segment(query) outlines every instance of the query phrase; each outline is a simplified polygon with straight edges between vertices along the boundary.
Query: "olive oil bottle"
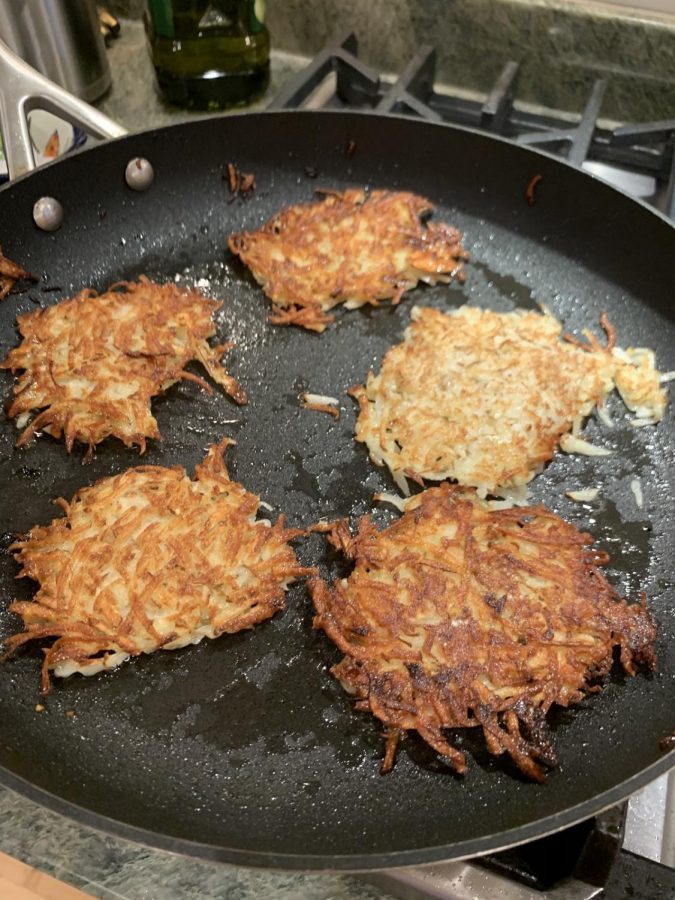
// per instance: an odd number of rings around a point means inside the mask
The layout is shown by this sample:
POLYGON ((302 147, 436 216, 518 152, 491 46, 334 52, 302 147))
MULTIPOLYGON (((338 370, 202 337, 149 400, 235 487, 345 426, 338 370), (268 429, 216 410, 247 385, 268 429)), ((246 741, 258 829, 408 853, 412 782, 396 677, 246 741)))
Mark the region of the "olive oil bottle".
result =
POLYGON ((263 93, 269 82, 269 34, 264 23, 265 1, 261 0, 148 0, 146 29, 152 61, 155 68, 158 85, 167 100, 178 105, 198 109, 212 110, 245 104, 263 93))

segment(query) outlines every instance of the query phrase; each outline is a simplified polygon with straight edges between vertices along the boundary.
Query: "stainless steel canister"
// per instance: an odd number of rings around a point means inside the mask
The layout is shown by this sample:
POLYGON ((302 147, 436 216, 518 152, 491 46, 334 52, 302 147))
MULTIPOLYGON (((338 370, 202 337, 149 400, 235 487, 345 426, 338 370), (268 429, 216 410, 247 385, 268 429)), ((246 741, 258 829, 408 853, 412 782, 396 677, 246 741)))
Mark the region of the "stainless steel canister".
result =
POLYGON ((96 100, 107 91, 111 83, 111 74, 100 29, 95 0, 0 0, 0 38, 25 61, 70 92, 88 102, 96 100))

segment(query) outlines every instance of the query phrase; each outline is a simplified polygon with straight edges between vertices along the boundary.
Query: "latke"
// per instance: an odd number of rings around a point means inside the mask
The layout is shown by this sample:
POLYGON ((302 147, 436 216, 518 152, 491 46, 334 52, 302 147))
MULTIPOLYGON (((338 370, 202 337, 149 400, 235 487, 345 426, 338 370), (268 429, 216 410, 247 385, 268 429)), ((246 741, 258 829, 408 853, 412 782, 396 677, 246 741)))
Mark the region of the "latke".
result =
POLYGON ((457 277, 463 280, 463 261, 469 257, 462 246, 460 232, 446 224, 421 221, 435 208, 428 200, 408 192, 353 189, 340 193, 326 190, 324 199, 317 202, 285 208, 256 231, 232 235, 229 240, 230 249, 242 259, 273 303, 274 310, 271 321, 277 324, 293 324, 321 332, 335 318, 326 312, 342 302, 350 310, 366 304, 377 306, 380 300, 389 299, 395 304, 421 280, 431 284, 457 277))
POLYGON ((206 339, 215 333, 213 314, 222 305, 195 291, 184 291, 172 283, 160 285, 143 278, 136 283, 124 283, 100 295, 89 289, 47 308, 20 315, 17 322, 23 341, 0 364, 2 369, 23 370, 14 387, 14 399, 8 410, 8 417, 17 418, 22 431, 16 446, 25 444, 40 430, 58 439, 63 436, 69 453, 77 440, 88 445, 88 452, 108 436, 115 436, 129 446, 138 445, 143 454, 147 438, 160 438, 157 423, 151 412, 151 398, 180 380, 194 380, 210 393, 213 389, 202 379, 184 369, 188 362, 196 358, 216 383, 239 404, 247 401, 243 390, 218 361, 233 344, 211 346, 206 339))
POLYGON ((301 532, 286 528, 281 516, 273 527, 267 520, 256 520, 260 499, 229 477, 222 457, 228 441, 210 447, 204 462, 197 466, 193 481, 181 467, 140 466, 79 490, 70 502, 59 500, 66 516, 34 528, 10 547, 22 567, 19 576, 36 580, 40 587, 32 600, 14 602, 9 609, 23 618, 24 630, 5 640, 9 653, 28 641, 56 638, 44 651, 42 690, 48 692, 50 671, 63 678, 77 672, 87 675, 117 666, 130 657, 160 649, 169 650, 252 627, 285 607, 284 591, 295 578, 315 571, 301 567, 289 542, 301 532))
POLYGON ((542 506, 493 510, 472 491, 445 483, 404 501, 404 516, 379 533, 368 516, 361 518, 354 538, 344 522, 334 524, 329 539, 355 566, 349 577, 330 585, 315 577, 309 584, 317 613, 315 622, 346 656, 330 671, 354 697, 356 710, 369 711, 387 726, 387 742, 383 771, 391 769, 399 736, 408 730, 415 731, 460 774, 468 769, 465 756, 444 732, 452 728, 481 728, 490 754, 507 753, 526 776, 541 783, 547 767, 557 763, 544 718, 553 704, 566 707, 583 699, 610 670, 616 646, 625 672, 633 675, 638 664, 654 666, 655 625, 644 603, 629 604, 610 587, 600 568, 609 560, 606 554, 592 547, 592 539, 542 506))
POLYGON ((553 455, 558 445, 569 449, 582 444, 574 440, 584 420, 616 386, 627 406, 635 412, 637 424, 652 424, 661 419, 667 400, 650 350, 615 348, 613 327, 602 317, 609 339, 604 347, 586 330, 586 342, 561 338, 561 323, 551 315, 532 311, 500 313, 465 306, 447 314, 430 308, 415 308, 403 341, 387 351, 377 375, 370 371, 365 384, 349 392, 358 399, 360 410, 356 426, 356 440, 366 443, 374 464, 387 465, 400 488, 406 491, 406 476, 416 481, 453 479, 464 485, 477 487, 480 495, 510 496, 521 501, 525 499, 525 486, 553 455))
POLYGON ((1 246, 0 248, 0 300, 4 299, 7 295, 13 291, 16 283, 23 280, 37 281, 37 278, 16 263, 4 256, 1 246))

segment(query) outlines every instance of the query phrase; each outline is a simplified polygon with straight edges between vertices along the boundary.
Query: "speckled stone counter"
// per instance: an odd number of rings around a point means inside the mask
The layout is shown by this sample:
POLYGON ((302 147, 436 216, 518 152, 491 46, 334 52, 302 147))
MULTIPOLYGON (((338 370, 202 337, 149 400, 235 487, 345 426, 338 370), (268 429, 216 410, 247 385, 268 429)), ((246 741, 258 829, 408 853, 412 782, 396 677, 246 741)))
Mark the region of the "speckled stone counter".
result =
POLYGON ((639 13, 601 3, 560 0, 348 0, 314 0, 309 13, 303 0, 270 1, 268 19, 277 45, 296 52, 315 53, 334 35, 353 29, 360 41, 360 58, 379 70, 400 72, 423 43, 434 47, 437 54, 437 78, 448 85, 487 93, 507 61, 514 60, 520 64, 518 99, 554 109, 581 111, 595 79, 604 77, 608 83, 602 111, 605 117, 639 121, 672 117, 675 106, 675 16, 639 13))
POLYGON ((0 850, 101 900, 273 900, 377 900, 387 895, 355 878, 337 875, 278 873, 207 863, 129 843, 80 826, 7 790, 0 790, 0 850))

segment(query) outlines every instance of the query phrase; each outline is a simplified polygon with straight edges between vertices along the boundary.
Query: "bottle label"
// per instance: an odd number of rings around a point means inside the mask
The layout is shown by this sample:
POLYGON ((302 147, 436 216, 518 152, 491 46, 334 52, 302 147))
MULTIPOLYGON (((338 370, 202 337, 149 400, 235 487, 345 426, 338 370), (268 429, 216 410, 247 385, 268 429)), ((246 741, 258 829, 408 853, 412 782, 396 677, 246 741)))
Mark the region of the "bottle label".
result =
POLYGON ((172 0, 148 0, 148 9, 151 17, 154 30, 158 36, 168 38, 174 38, 175 36, 172 0))
MULTIPOLYGON (((243 26, 252 34, 256 34, 264 29, 266 6, 265 0, 244 0, 243 4, 235 4, 230 0, 226 3, 207 3, 197 4, 197 9, 191 9, 193 14, 199 10, 199 6, 203 6, 203 11, 198 23, 198 28, 205 30, 209 28, 232 27, 238 18, 243 26), (239 13, 235 12, 239 5, 239 13), (232 11, 228 7, 235 7, 232 11)), ((174 0, 147 0, 149 13, 155 33, 161 37, 172 39, 176 37, 176 32, 174 16, 174 0)), ((191 8, 196 5, 190 4, 191 8)))
MULTIPOLYGON (((177 3, 180 12, 181 6, 190 7, 190 14, 195 17, 195 27, 203 31, 210 29, 237 27, 237 23, 252 35, 263 31, 266 8, 265 0, 244 0, 244 3, 229 0, 227 2, 177 3)), ((174 0, 147 0, 148 9, 155 33, 160 37, 172 39, 177 38, 176 31, 174 0)), ((186 37, 179 33, 178 37, 186 37)))
POLYGON ((211 28, 231 28, 237 22, 230 16, 217 4, 208 4, 206 9, 197 26, 199 30, 205 30, 211 28))

